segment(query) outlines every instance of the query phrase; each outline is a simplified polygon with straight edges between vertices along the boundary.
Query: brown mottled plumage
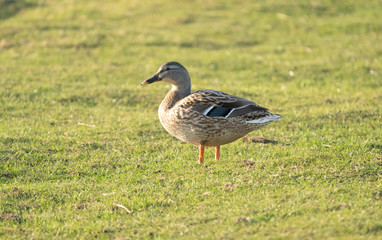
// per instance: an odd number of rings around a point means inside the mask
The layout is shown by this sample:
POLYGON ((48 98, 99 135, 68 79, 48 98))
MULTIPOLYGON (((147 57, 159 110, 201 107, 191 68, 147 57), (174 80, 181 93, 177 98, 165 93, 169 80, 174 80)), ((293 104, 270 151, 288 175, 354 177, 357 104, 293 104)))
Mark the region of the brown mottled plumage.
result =
POLYGON ((205 146, 216 146, 215 160, 219 160, 220 156, 220 146, 234 141, 244 136, 252 131, 260 128, 280 118, 280 115, 269 113, 266 108, 261 107, 255 103, 246 99, 234 96, 218 91, 205 89, 191 93, 191 84, 190 77, 186 69, 180 64, 176 62, 168 62, 161 65, 157 73, 151 78, 141 83, 148 84, 159 81, 163 81, 172 84, 172 88, 167 94, 160 106, 158 112, 160 121, 164 128, 172 135, 185 142, 200 146, 199 164, 203 162, 205 146))

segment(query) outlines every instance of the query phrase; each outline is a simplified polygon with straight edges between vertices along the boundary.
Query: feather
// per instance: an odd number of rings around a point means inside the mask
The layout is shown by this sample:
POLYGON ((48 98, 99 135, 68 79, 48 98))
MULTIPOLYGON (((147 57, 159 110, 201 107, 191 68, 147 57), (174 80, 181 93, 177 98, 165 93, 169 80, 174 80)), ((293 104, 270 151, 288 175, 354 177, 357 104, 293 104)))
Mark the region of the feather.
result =
POLYGON ((246 123, 255 123, 260 124, 272 122, 277 120, 281 118, 281 116, 276 114, 268 114, 267 116, 259 118, 252 120, 246 121, 246 123))
POLYGON ((206 115, 206 116, 213 117, 225 117, 233 110, 223 107, 213 107, 206 115))
POLYGON ((256 113, 256 115, 263 115, 260 113, 268 113, 267 111, 268 109, 260 106, 253 102, 246 99, 237 97, 219 91, 206 89, 204 90, 200 90, 191 94, 187 96, 186 100, 179 102, 186 108, 191 108, 191 110, 198 112, 206 116, 211 117, 220 117, 229 118, 236 117, 244 115, 256 113))

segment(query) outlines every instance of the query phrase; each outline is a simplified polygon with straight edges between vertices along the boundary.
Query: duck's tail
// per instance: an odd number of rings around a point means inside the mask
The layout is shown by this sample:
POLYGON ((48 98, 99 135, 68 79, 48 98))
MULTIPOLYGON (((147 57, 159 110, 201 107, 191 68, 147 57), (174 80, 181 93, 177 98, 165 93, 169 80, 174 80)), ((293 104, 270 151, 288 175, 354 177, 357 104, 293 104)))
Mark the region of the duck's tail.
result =
POLYGON ((269 114, 263 117, 252 120, 245 121, 247 122, 245 123, 261 124, 265 124, 276 121, 281 118, 282 118, 282 116, 277 114, 269 113, 269 114))

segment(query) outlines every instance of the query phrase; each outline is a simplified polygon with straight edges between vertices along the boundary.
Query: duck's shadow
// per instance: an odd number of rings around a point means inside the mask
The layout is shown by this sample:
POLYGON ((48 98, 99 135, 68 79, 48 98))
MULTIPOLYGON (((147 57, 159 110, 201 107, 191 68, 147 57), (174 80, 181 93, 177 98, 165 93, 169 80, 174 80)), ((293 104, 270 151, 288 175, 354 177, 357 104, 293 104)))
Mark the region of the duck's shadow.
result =
POLYGON ((266 138, 262 137, 242 137, 244 138, 240 138, 245 142, 257 143, 270 144, 280 144, 285 145, 284 143, 271 139, 266 138))

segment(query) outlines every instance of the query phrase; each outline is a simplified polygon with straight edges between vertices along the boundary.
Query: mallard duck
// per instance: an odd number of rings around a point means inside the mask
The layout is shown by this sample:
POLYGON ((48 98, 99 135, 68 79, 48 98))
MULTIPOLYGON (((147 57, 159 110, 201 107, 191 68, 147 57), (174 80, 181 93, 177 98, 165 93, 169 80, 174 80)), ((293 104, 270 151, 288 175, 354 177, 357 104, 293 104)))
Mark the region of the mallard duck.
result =
POLYGON ((215 158, 218 162, 220 158, 220 146, 226 144, 230 143, 244 136, 250 132, 263 127, 281 118, 282 116, 268 112, 266 108, 262 107, 251 101, 246 99, 230 95, 219 91, 206 89, 201 90, 191 93, 191 82, 189 73, 184 66, 177 62, 168 62, 161 65, 154 76, 142 82, 141 85, 149 84, 160 81, 166 82, 171 84, 172 88, 167 94, 161 103, 158 112, 159 118, 162 125, 170 134, 183 141, 189 143, 199 146, 199 163, 202 164, 204 159, 204 151, 205 147, 212 146, 216 148, 215 153, 215 158))

